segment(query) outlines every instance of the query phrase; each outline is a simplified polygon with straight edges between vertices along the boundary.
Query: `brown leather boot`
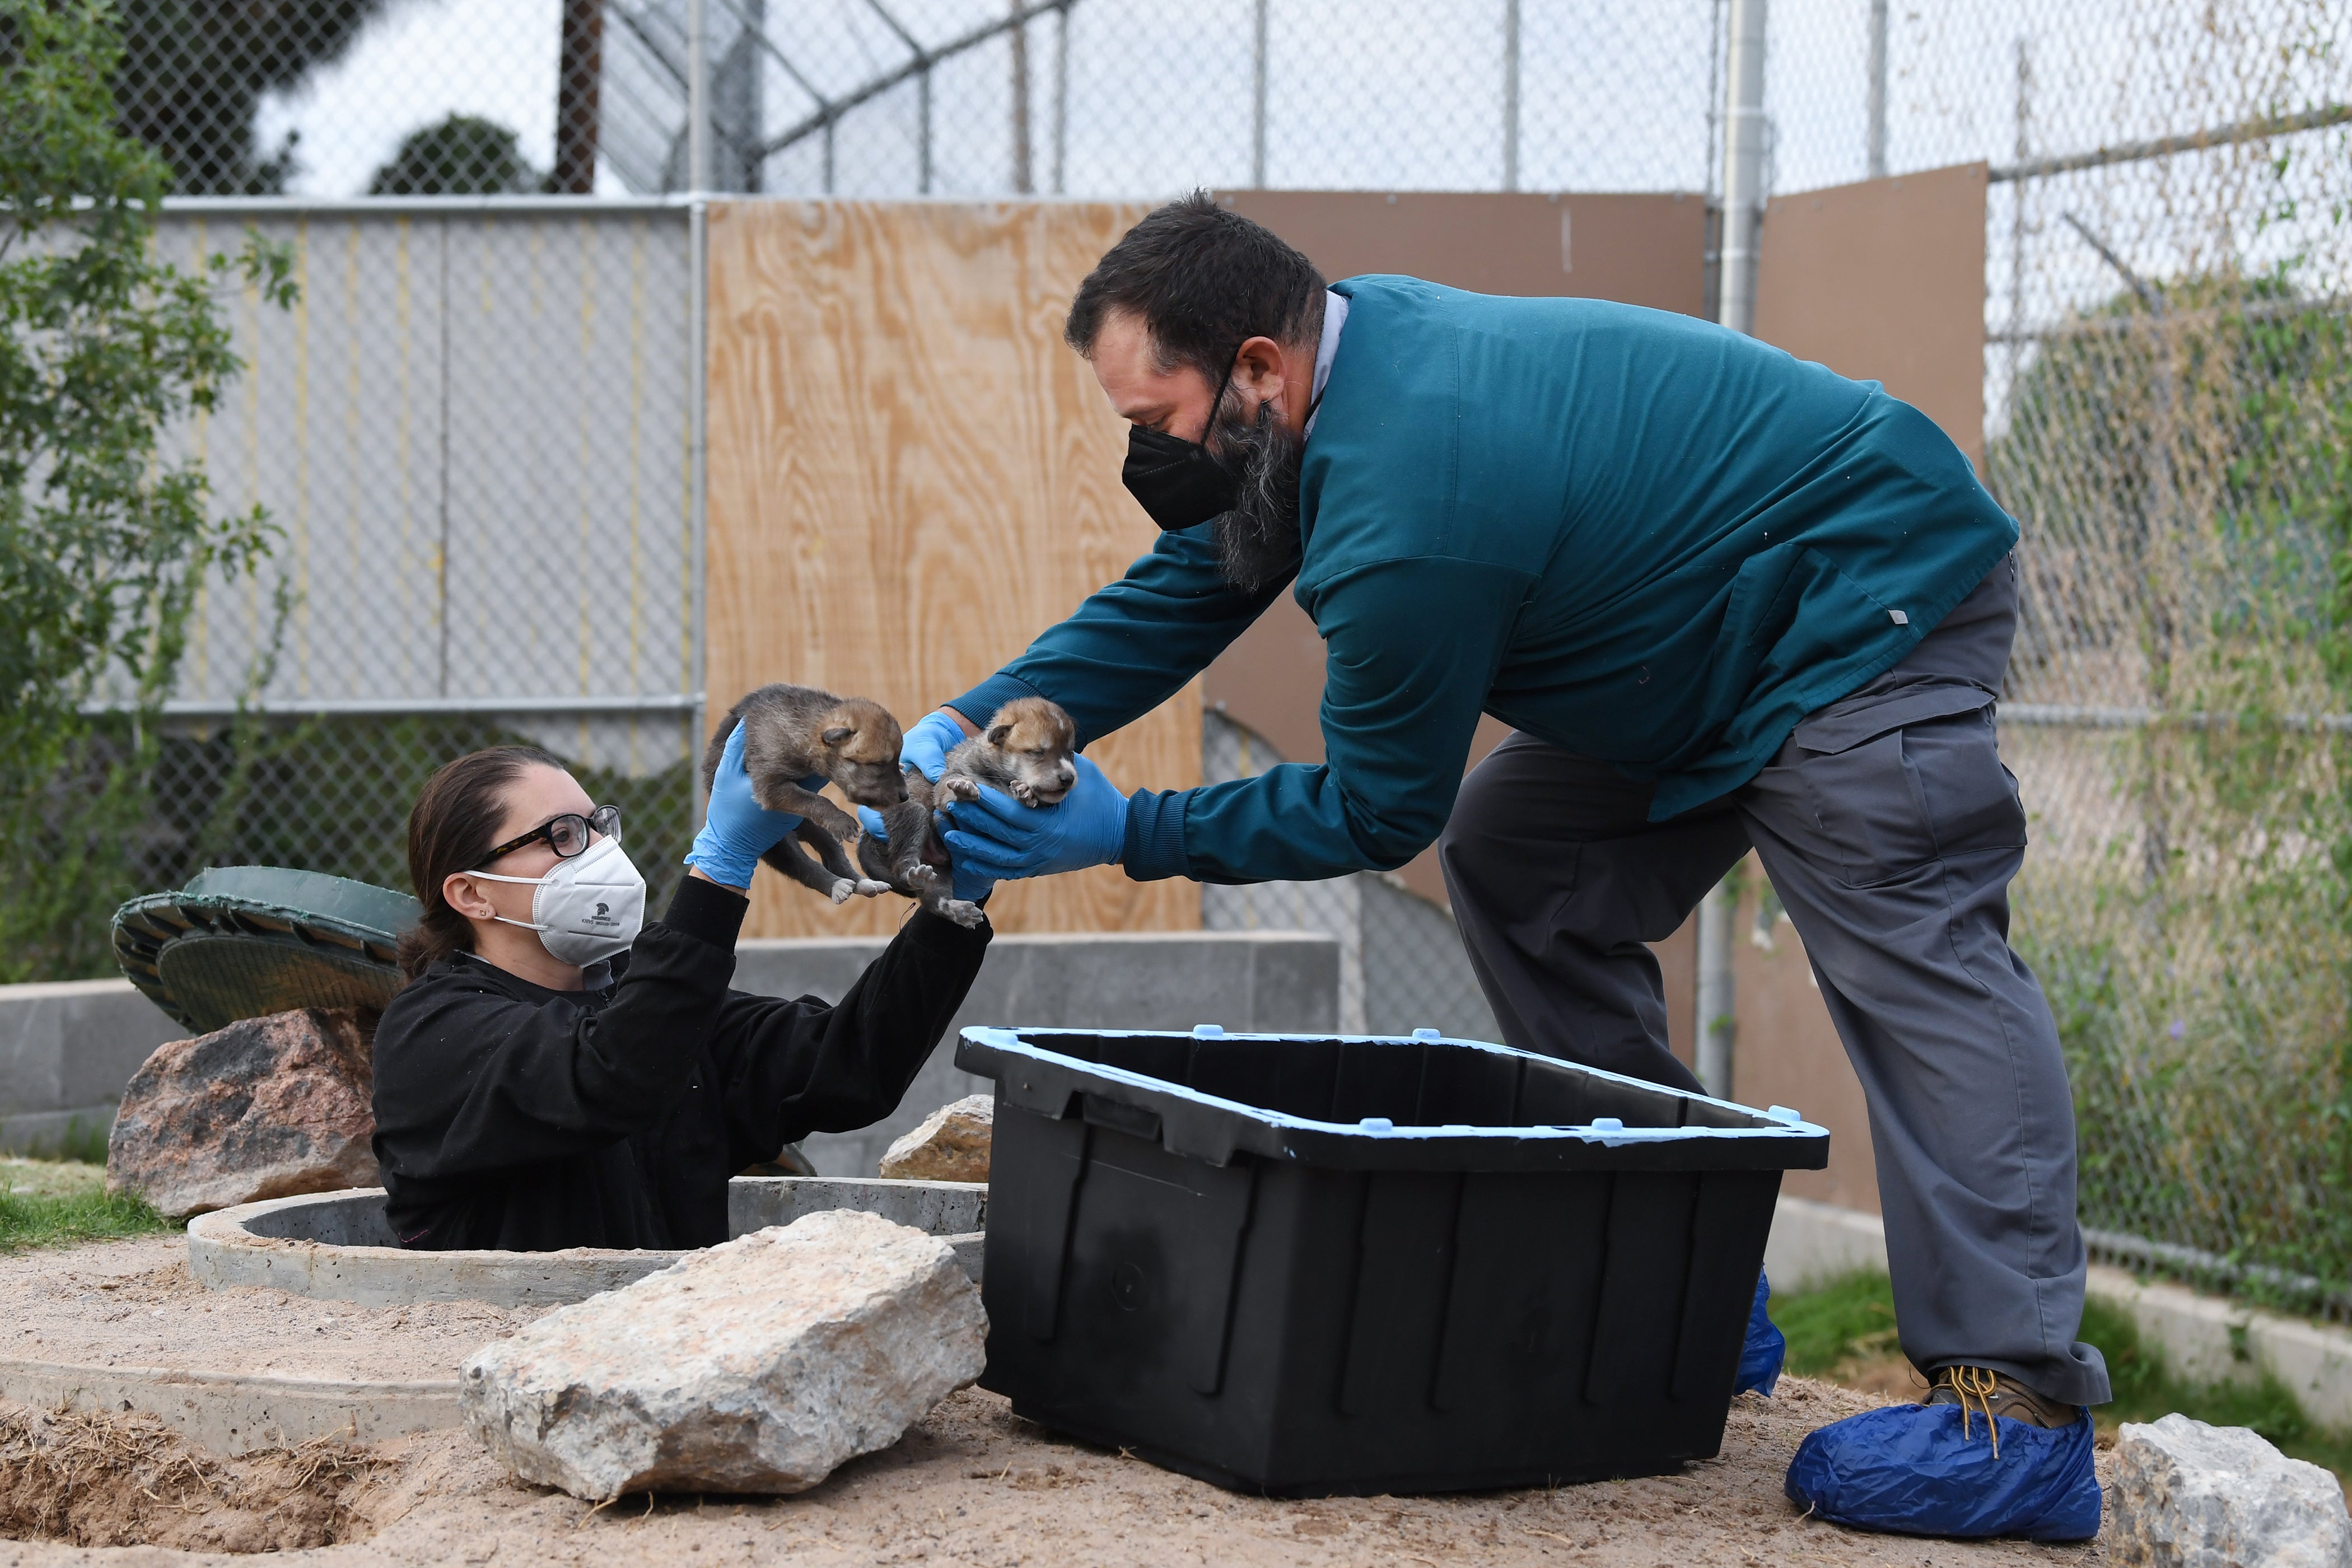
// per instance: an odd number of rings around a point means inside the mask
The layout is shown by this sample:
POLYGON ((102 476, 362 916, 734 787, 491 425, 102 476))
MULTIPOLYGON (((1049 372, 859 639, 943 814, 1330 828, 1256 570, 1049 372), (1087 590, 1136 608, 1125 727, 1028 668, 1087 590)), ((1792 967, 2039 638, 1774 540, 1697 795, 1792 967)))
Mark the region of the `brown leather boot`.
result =
POLYGON ((1984 1368, 1962 1364, 1937 1370, 1922 1405, 1958 1405, 1963 1410, 1964 1437, 1969 1435, 1972 1414, 1986 1415, 1995 1455, 1999 1454, 1999 1433, 1996 1416, 2005 1416, 2043 1428, 2063 1428, 2084 1417, 2082 1408, 2051 1400, 2006 1374, 1984 1368))

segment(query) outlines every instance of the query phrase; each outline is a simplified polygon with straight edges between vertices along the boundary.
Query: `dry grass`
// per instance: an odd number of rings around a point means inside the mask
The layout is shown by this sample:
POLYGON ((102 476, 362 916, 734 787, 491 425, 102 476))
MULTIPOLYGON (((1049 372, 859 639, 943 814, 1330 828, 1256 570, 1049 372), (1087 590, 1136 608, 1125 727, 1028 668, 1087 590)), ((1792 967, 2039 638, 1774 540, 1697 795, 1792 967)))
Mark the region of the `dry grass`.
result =
POLYGON ((324 1545, 366 1534, 350 1507, 351 1497, 383 1461, 334 1436, 226 1459, 188 1446, 163 1422, 150 1415, 14 1407, 0 1410, 0 1536, 93 1546, 155 1545, 245 1553, 324 1545))

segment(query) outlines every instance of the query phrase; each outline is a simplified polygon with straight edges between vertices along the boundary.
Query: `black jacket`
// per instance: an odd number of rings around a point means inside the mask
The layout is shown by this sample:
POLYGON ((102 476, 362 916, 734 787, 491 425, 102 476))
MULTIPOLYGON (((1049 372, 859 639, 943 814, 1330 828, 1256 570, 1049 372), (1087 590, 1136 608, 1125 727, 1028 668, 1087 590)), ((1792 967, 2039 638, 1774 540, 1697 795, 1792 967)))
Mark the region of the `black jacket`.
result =
POLYGON ((729 990, 745 899, 706 881, 685 879, 663 921, 650 925, 582 992, 550 992, 466 953, 432 966, 390 1002, 373 1040, 375 1152, 388 1193, 387 1215, 403 1246, 420 1248, 699 1247, 726 1240, 728 1178, 813 1131, 862 1128, 893 1110, 965 997, 991 935, 918 910, 837 1005, 754 996, 729 990))

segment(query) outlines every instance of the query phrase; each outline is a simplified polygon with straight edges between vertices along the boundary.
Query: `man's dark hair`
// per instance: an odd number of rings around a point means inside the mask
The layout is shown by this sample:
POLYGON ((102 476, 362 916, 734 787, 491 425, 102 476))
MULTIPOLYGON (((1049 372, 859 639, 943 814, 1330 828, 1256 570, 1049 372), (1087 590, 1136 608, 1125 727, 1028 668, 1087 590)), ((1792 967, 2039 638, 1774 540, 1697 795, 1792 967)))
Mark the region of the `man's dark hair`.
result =
POLYGON ((1306 258, 1266 228, 1222 206, 1203 190, 1151 211, 1114 245, 1079 286, 1066 322, 1065 340, 1084 357, 1091 355, 1108 313, 1132 311, 1146 323, 1162 372, 1189 363, 1216 384, 1246 338, 1262 335, 1286 346, 1299 343, 1318 320, 1326 280, 1306 258))

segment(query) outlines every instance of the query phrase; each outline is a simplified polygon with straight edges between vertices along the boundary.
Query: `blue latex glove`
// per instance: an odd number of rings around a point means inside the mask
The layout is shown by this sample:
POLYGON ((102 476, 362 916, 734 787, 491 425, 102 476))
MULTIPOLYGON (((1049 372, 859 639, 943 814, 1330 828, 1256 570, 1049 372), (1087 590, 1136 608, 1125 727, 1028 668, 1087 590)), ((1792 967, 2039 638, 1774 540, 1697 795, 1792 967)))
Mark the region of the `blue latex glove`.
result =
MULTIPOLYGON (((950 851, 953 897, 970 901, 977 901, 986 897, 993 889, 995 879, 981 876, 971 870, 950 851)), ((864 831, 887 847, 888 840, 883 819, 879 812, 871 807, 858 806, 856 813, 864 831)))
POLYGON ((901 765, 919 768, 926 779, 936 782, 943 773, 945 754, 967 738, 961 727, 945 711, 934 710, 904 733, 900 755, 901 765))
MULTIPOLYGON (((803 820, 798 816, 767 810, 757 802, 743 761, 744 734, 740 722, 729 738, 712 782, 705 820, 684 863, 699 868, 710 879, 740 891, 748 889, 760 857, 794 831, 803 820)), ((822 777, 801 781, 805 788, 817 789, 826 782, 822 777)))
POLYGON ((1024 806, 1005 794, 983 785, 979 802, 955 802, 949 813, 952 826, 944 837, 960 879, 967 871, 995 879, 1016 879, 1117 863, 1122 854, 1129 802, 1093 762, 1080 755, 1074 786, 1058 805, 1040 807, 1024 806))

